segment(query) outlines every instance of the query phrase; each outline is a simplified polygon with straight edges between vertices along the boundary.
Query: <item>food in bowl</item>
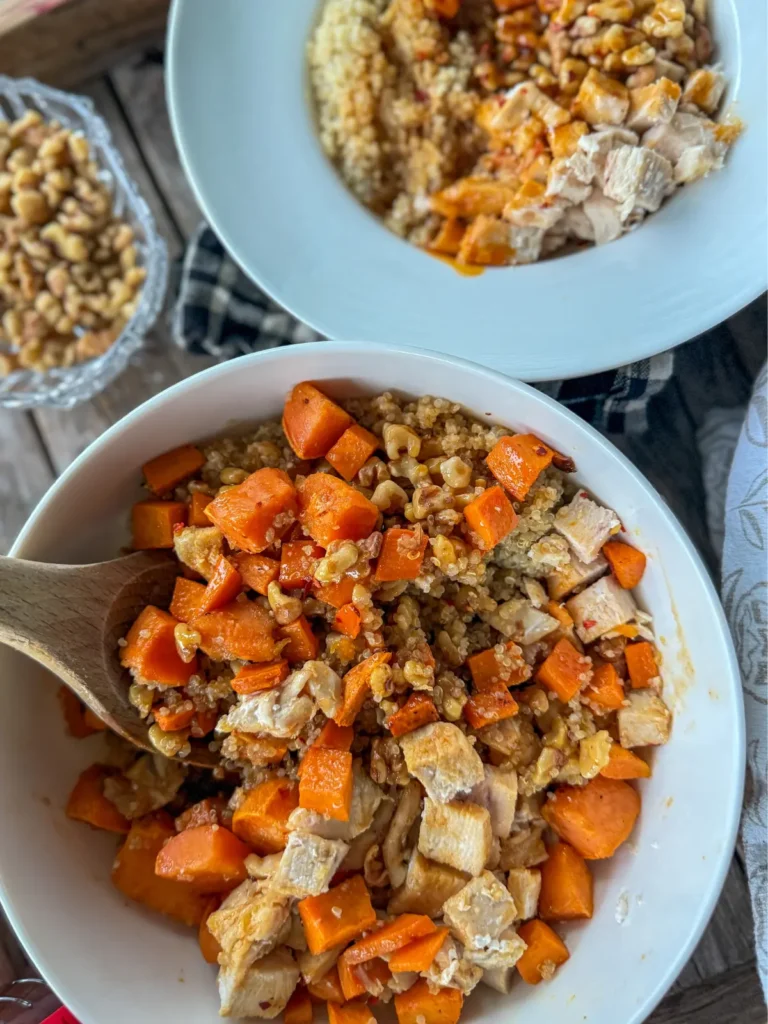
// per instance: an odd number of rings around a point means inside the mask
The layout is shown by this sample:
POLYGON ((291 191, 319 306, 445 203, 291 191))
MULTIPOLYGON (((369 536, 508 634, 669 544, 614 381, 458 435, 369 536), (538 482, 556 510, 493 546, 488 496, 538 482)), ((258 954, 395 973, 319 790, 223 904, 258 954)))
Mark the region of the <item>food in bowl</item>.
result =
POLYGON ((676 189, 719 169, 741 126, 714 121, 727 83, 721 67, 710 64, 714 48, 703 0, 387 0, 327 0, 308 51, 321 143, 351 191, 396 233, 431 252, 468 265, 527 264, 579 244, 612 242, 656 211, 676 189))
POLYGON ((45 121, 37 111, 30 110, 12 123, 0 122, 0 377, 21 369, 41 371, 70 366, 101 356, 110 348, 137 309, 147 270, 139 265, 133 229, 116 210, 112 196, 86 138, 54 121, 45 121))
MULTIPOLYGON (((399 400, 391 394, 337 403, 307 381, 292 388, 281 421, 262 424, 250 434, 174 449, 143 466, 150 497, 132 509, 133 548, 173 550, 181 568, 169 609, 145 607, 119 647, 132 676, 130 699, 147 722, 159 755, 139 754, 114 741, 111 762, 93 766, 80 777, 68 804, 70 817, 125 835, 112 876, 122 894, 198 929, 203 957, 217 965, 222 1014, 307 1021, 313 998, 325 1001, 338 1024, 372 1019, 364 1000, 393 1001, 400 1022, 457 1021, 464 999, 481 981, 506 993, 517 975, 531 985, 549 979, 570 955, 554 924, 593 916, 591 861, 608 858, 630 837, 640 809, 640 795, 630 780, 650 777, 651 765, 635 750, 667 743, 671 729, 649 617, 632 597, 646 567, 644 554, 625 540, 619 518, 572 481, 573 461, 536 437, 479 421, 446 399, 399 400), (206 774, 160 755, 185 756, 198 736, 222 756, 219 770, 206 774)), ((88 726, 70 700, 70 728, 82 734, 88 726)))

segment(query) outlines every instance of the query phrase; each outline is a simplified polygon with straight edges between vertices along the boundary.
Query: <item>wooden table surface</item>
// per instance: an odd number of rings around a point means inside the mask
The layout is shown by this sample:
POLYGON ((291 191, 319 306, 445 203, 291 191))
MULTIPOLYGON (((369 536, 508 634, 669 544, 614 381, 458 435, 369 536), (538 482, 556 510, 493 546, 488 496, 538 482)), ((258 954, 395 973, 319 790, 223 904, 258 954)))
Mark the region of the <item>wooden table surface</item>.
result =
MULTIPOLYGON (((68 86, 91 97, 108 123, 128 169, 152 209, 174 261, 181 256, 187 239, 200 221, 200 213, 180 167, 170 129, 165 103, 162 33, 168 0, 70 0, 69 4, 0 42, 0 71, 12 74, 31 74, 53 84, 68 86)), ((205 359, 188 355, 172 345, 164 318, 153 332, 140 356, 103 395, 71 411, 48 409, 27 413, 0 411, 0 552, 6 552, 29 514, 51 483, 92 440, 142 401, 209 364, 205 359)), ((737 851, 714 916, 695 953, 663 1003, 648 1020, 652 1024, 766 1024, 766 1010, 755 969, 752 917, 743 862, 737 851)), ((0 915, 0 996, 12 980, 37 974, 0 915)), ((28 1012, 20 1019, 18 1009, 0 1000, 0 1021, 36 1022, 45 1013, 28 1012)), ((12 991, 34 997, 35 989, 24 985, 12 991)), ((49 999, 36 1007, 49 1013, 54 1004, 49 999)))

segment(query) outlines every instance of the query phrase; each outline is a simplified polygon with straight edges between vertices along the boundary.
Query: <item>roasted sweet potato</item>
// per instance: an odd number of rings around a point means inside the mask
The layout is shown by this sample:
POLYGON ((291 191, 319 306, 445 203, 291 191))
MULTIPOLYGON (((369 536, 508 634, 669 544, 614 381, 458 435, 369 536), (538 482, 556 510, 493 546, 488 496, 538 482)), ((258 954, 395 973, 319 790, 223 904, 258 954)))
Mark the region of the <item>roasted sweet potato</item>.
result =
POLYGON ((519 706, 504 683, 497 683, 494 688, 488 687, 471 695, 463 709, 465 719, 470 726, 476 730, 514 716, 519 713, 519 706))
POLYGON ((206 588, 206 584, 198 583, 181 576, 176 579, 170 609, 171 615, 180 622, 189 623, 199 614, 206 588))
POLYGON ((344 576, 339 582, 322 585, 316 588, 315 595, 317 599, 326 603, 337 609, 351 602, 354 588, 359 581, 351 576, 344 576))
POLYGON ((348 821, 351 806, 353 782, 352 765, 352 754, 347 751, 324 747, 313 744, 307 751, 301 763, 299 771, 299 806, 306 809, 316 811, 330 818, 343 821, 348 821))
POLYGON ((313 570, 318 560, 324 556, 325 550, 307 539, 282 544, 281 555, 279 581, 283 590, 297 589, 306 590, 314 581, 313 570))
POLYGON ((351 747, 354 737, 354 729, 351 727, 342 727, 337 725, 334 721, 329 719, 322 728, 313 745, 331 749, 349 751, 351 747))
POLYGON ((239 572, 246 588, 252 589, 263 596, 267 595, 269 584, 279 579, 280 564, 277 560, 263 555, 255 554, 249 554, 241 552, 232 555, 232 561, 239 572))
POLYGON ((359 964, 378 957, 387 957, 418 939, 435 932, 436 927, 428 915, 406 914, 400 915, 368 936, 349 947, 340 958, 349 964, 359 964))
POLYGON ((120 652, 122 665, 135 671, 144 679, 165 686, 184 686, 197 670, 198 663, 196 657, 189 662, 184 662, 178 652, 173 631, 178 622, 173 616, 152 605, 148 605, 142 611, 128 632, 125 645, 120 652))
POLYGON ((307 618, 303 615, 288 625, 280 627, 279 633, 281 638, 289 641, 282 649, 283 656, 292 664, 309 660, 314 660, 317 656, 319 649, 319 640, 315 635, 307 618))
POLYGON ((428 694, 421 692, 414 692, 409 696, 404 705, 391 715, 387 721, 387 727, 393 736, 398 737, 414 731, 422 726, 439 720, 439 715, 433 699, 428 694))
POLYGON ((180 832, 188 828, 198 827, 202 825, 225 824, 225 819, 227 812, 227 801, 222 797, 205 798, 191 806, 175 819, 176 832, 180 832))
POLYGON ((241 484, 234 486, 220 494, 207 506, 206 514, 211 521, 220 528, 232 547, 257 555, 283 536, 295 520, 298 510, 298 498, 295 487, 286 473, 281 469, 263 468, 253 473, 241 484))
POLYGON ((308 984, 307 989, 312 999, 321 1002, 326 1002, 328 1006, 344 1004, 345 998, 340 981, 338 968, 335 964, 327 973, 320 978, 308 984))
POLYGON ((324 457, 353 422, 352 417, 311 383, 303 382, 294 387, 285 404, 282 418, 283 428, 290 445, 299 458, 307 460, 324 457))
POLYGON ((640 641, 626 645, 625 652, 626 663, 632 689, 646 689, 652 686, 659 677, 659 671, 653 647, 648 641, 640 641))
POLYGON ((281 659, 274 662, 259 664, 248 664, 241 667, 232 681, 232 688, 237 694, 246 695, 274 688, 287 679, 290 670, 287 659, 281 659))
POLYGON ((621 708, 625 698, 624 687, 613 665, 609 663, 602 663, 594 666, 592 679, 582 692, 581 699, 592 705, 601 713, 606 713, 621 708))
POLYGON ((608 764, 603 767, 600 773, 604 778, 626 780, 651 777, 651 769, 649 764, 632 751, 626 749, 615 743, 611 745, 608 764))
POLYGON ((87 715, 89 710, 67 686, 61 685, 57 691, 57 697, 63 714, 68 735, 78 739, 85 738, 104 729, 98 727, 91 714, 87 715))
POLYGON ((578 651, 569 640, 564 638, 559 641, 540 667, 536 676, 537 680, 561 700, 566 703, 591 682, 593 673, 591 659, 578 651))
POLYGON ((198 933, 198 940, 201 952, 206 963, 213 964, 218 964, 218 956, 222 952, 220 944, 210 931, 207 925, 208 918, 214 911, 218 909, 219 903, 218 898, 212 897, 208 907, 200 923, 198 933))
POLYGON ((464 508, 465 519, 473 532, 478 538, 482 549, 489 552, 514 529, 518 521, 518 517, 511 503, 500 487, 496 486, 487 489, 464 508))
POLYGON ((284 1024, 312 1024, 313 1018, 313 1008, 310 996, 306 988, 302 986, 298 986, 287 1003, 283 1016, 284 1024))
POLYGON ((640 811, 640 796, 627 782, 598 776, 583 786, 563 786, 558 788, 542 808, 544 818, 560 837, 588 860, 597 860, 611 857, 622 843, 629 838, 640 811))
POLYGON ((428 542, 428 536, 419 529, 415 530, 399 528, 391 528, 384 533, 382 548, 376 565, 375 580, 380 583, 415 579, 419 576, 428 542))
POLYGON ((65 812, 68 818, 91 825, 92 827, 121 834, 127 834, 130 830, 130 822, 119 812, 114 804, 104 796, 103 788, 104 780, 111 774, 109 769, 102 765, 94 764, 81 773, 69 797, 65 812))
POLYGON ((235 834, 261 855, 281 852, 285 848, 288 833, 287 822, 291 813, 298 806, 299 798, 296 783, 284 777, 276 777, 267 780, 246 792, 245 796, 233 814, 232 829, 235 834))
POLYGON ((425 973, 429 968, 442 947, 449 932, 448 928, 440 927, 433 932, 416 939, 392 954, 389 959, 389 968, 392 973, 407 972, 425 973))
POLYGON ((533 434, 520 434, 502 437, 493 448, 486 460, 487 464, 494 476, 517 501, 523 501, 542 471, 550 465, 555 454, 553 450, 533 434))
POLYGON ((143 474, 148 487, 155 494, 160 495, 170 492, 180 483, 197 472, 205 463, 205 457, 199 449, 191 445, 185 445, 165 453, 149 461, 142 468, 143 474))
POLYGON ((365 1002, 351 1001, 340 1005, 333 1002, 328 1002, 327 1008, 329 1024, 376 1024, 376 1019, 365 1002))
POLYGON ((569 954, 565 945, 559 937, 547 924, 540 920, 533 920, 524 923, 518 930, 518 935, 527 943, 527 948, 516 965, 522 979, 528 984, 535 985, 552 977, 555 969, 569 959, 569 954))
POLYGON ((395 1009, 399 1024, 458 1024, 463 1004, 463 993, 457 988, 440 988, 435 992, 431 992, 426 979, 421 978, 405 992, 396 994, 394 998, 395 1009))
POLYGON ((304 529, 315 542, 326 549, 333 541, 365 539, 375 529, 379 514, 379 509, 359 491, 342 480, 327 473, 314 473, 307 477, 299 489, 299 519, 304 529))
POLYGON ((174 527, 178 524, 185 525, 187 518, 187 506, 181 502, 154 500, 148 500, 134 504, 131 515, 132 535, 132 548, 136 550, 171 549, 174 545, 174 527))
POLYGON ((644 574, 647 560, 645 554, 638 549, 619 541, 610 540, 602 547, 602 552, 608 561, 619 584, 626 589, 632 589, 639 584, 644 574))
POLYGON ((381 444, 377 437, 358 424, 354 424, 346 429, 339 439, 326 454, 326 459, 343 478, 348 482, 352 480, 381 444))
POLYGON ((391 652, 377 652, 355 666, 344 676, 343 682, 344 686, 342 707, 335 716, 336 724, 343 726, 351 726, 354 722, 371 690, 371 677, 374 671, 380 667, 390 663, 392 656, 391 652))
POLYGON ((362 625, 360 612, 353 603, 348 603, 337 610, 333 623, 333 629, 338 632, 353 639, 357 638, 361 631, 362 625))
POLYGON ((593 884, 590 870, 584 858, 573 847, 561 842, 550 849, 548 858, 541 866, 541 889, 538 908, 539 916, 546 921, 558 921, 591 918, 593 913, 593 884))
POLYGON ((221 555, 217 561, 200 604, 198 614, 204 614, 218 609, 234 601, 242 589, 243 584, 240 574, 227 557, 221 555))
POLYGON ((275 625, 271 614, 257 602, 240 599, 209 613, 195 616, 190 623, 201 635, 200 649, 216 661, 240 660, 257 662, 272 661, 276 655, 276 647, 273 634, 275 625))
POLYGON ((297 903, 310 952, 314 954, 325 952, 335 946, 352 940, 376 924, 376 914, 372 906, 368 890, 362 876, 355 875, 321 895, 307 898, 297 903), (342 910, 340 914, 334 912, 334 908, 342 910))
POLYGON ((248 877, 244 860, 251 852, 250 848, 229 830, 220 825, 204 825, 182 831, 169 840, 158 853, 155 865, 155 873, 161 878, 187 884, 197 893, 212 894, 226 892, 236 887, 248 877))
POLYGON ((212 500, 212 496, 201 492, 196 491, 191 496, 189 501, 187 522, 190 527, 205 528, 210 526, 210 520, 204 512, 212 500))
POLYGON ((494 689, 499 682, 511 687, 524 682, 530 677, 531 669, 523 659, 521 648, 515 643, 511 641, 502 645, 502 653, 498 649, 498 645, 467 658, 467 662, 476 689, 481 692, 487 689, 494 689))

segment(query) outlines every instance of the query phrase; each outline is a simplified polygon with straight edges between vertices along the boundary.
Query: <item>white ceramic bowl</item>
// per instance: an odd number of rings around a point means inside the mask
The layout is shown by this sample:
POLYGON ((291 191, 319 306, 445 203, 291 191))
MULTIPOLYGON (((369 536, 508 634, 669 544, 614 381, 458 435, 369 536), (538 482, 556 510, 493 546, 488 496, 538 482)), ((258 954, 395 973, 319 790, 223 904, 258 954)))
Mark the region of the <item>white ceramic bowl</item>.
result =
MULTIPOLYGON (((596 913, 592 922, 567 929, 572 958, 550 983, 533 988, 520 983, 506 999, 481 986, 466 1007, 467 1022, 524 1018, 526 1024, 639 1024, 659 1000, 693 950, 717 899, 732 852, 741 803, 744 756, 743 712, 737 669, 723 614, 702 563, 666 506, 626 459, 583 422, 534 390, 477 366, 427 353, 365 345, 330 344, 288 347, 223 364, 180 383, 137 409, 97 440, 61 478, 35 512, 13 551, 21 557, 82 562, 113 556, 126 537, 127 510, 138 495, 139 465, 162 450, 277 415, 292 384, 311 378, 336 395, 397 390, 414 396, 429 392, 459 401, 479 417, 532 431, 576 459, 580 481, 619 512, 629 536, 650 556, 640 598, 654 614, 664 664, 666 695, 676 713, 672 741, 654 757, 654 778, 641 786, 644 807, 634 836, 613 860, 596 864, 596 913), (617 906, 626 906, 626 923, 617 923, 617 906)), ((65 737, 55 696, 56 681, 32 663, 6 649, 0 657, 0 892, 12 924, 49 982, 83 1024, 177 1024, 211 1024, 218 1019, 214 971, 202 962, 194 935, 123 900, 109 882, 115 839, 67 820, 62 809, 76 773, 97 756, 99 740, 75 741, 65 737)), ((77 608, 62 610, 76 621, 77 608)))
POLYGON ((401 342, 469 358, 524 380, 556 379, 602 370, 664 351, 710 328, 759 295, 766 287, 768 121, 765 115, 766 3, 753 0, 711 0, 715 38, 730 84, 725 103, 748 124, 724 170, 682 190, 640 229, 609 245, 535 265, 488 271, 480 277, 460 277, 454 270, 394 236, 349 194, 322 151, 314 128, 305 61, 306 48, 321 1, 175 0, 169 28, 167 82, 171 117, 183 164, 209 222, 243 269, 277 301, 327 337, 342 340, 362 338, 381 343, 401 342))

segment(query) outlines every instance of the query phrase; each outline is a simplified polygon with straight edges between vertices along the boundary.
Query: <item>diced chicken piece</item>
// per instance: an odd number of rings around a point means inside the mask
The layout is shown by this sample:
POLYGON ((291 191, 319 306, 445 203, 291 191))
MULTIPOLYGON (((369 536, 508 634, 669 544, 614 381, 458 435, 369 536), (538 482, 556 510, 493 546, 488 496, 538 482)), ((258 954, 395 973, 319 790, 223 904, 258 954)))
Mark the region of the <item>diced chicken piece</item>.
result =
POLYGON ((558 510, 555 516, 554 529, 565 537, 576 556, 584 563, 592 563, 598 556, 605 542, 622 527, 614 511, 597 504, 583 491, 579 491, 568 505, 558 510))
POLYGON ((461 944, 452 939, 449 935, 425 975, 430 989, 435 991, 445 987, 457 989, 466 995, 472 992, 482 978, 483 970, 469 961, 461 944))
POLYGON ((502 842, 500 861, 500 870, 508 871, 518 868, 526 868, 533 867, 544 862, 548 856, 545 844, 542 839, 543 828, 539 826, 530 826, 515 832, 502 842))
POLYGON ((593 125, 619 125, 624 122, 630 107, 629 91, 623 84, 591 68, 583 81, 572 105, 573 115, 593 125))
POLYGON ((696 69, 690 76, 685 84, 682 96, 682 103, 692 103, 707 114, 713 114, 720 104, 727 82, 726 78, 721 69, 717 67, 696 69))
POLYGON ((669 123, 654 126, 643 135, 642 145, 655 151, 675 165, 683 155, 686 149, 696 146, 707 146, 715 156, 723 156, 727 150, 726 144, 718 139, 716 132, 717 124, 701 115, 678 111, 669 123))
POLYGON ((281 948, 262 958, 247 970, 243 976, 236 976, 229 967, 221 967, 218 977, 218 986, 221 1005, 220 1015, 226 1017, 273 1019, 283 1012, 299 980, 299 969, 288 948, 281 948))
POLYGON ((478 877, 473 879, 458 893, 446 902, 443 908, 443 915, 453 934, 465 947, 468 956, 475 952, 487 950, 492 940, 497 940, 513 923, 517 914, 515 901, 503 884, 490 871, 485 871, 478 877))
POLYGON ((414 849, 410 859, 404 885, 393 894, 388 905, 389 914, 412 913, 426 914, 431 917, 441 917, 443 904, 465 886, 467 879, 466 875, 448 866, 430 860, 414 849))
POLYGON ((320 954, 313 954, 307 950, 298 952, 296 957, 303 982, 310 984, 322 978, 334 967, 345 948, 347 943, 342 943, 320 954))
POLYGON ((470 795, 471 800, 489 811, 491 818, 491 826, 493 835, 502 839, 508 836, 514 822, 518 791, 517 772, 512 767, 496 767, 485 764, 484 768, 485 780, 473 788, 470 795))
POLYGON ((418 840, 418 849, 426 857, 474 876, 479 875, 483 870, 491 852, 493 838, 489 811, 473 803, 438 803, 427 797, 425 803, 418 840))
POLYGON ((633 146, 639 144, 639 138, 637 134, 624 128, 607 128, 583 136, 579 141, 577 151, 570 160, 580 179, 587 183, 594 182, 602 188, 604 183, 604 172, 608 154, 620 146, 625 145, 633 146))
POLYGON ((627 748, 663 745, 668 742, 671 729, 671 712, 661 697, 648 690, 640 690, 629 693, 628 698, 629 703, 617 712, 619 735, 621 746, 627 748))
POLYGON ((454 799, 457 795, 470 792, 472 788, 483 780, 483 766, 482 761, 467 737, 457 726, 444 722, 431 723, 404 736, 399 740, 408 772, 421 782, 430 798, 434 801, 446 803, 454 799))
POLYGON ((548 597, 547 592, 538 580, 530 577, 523 577, 522 582, 522 587, 531 604, 537 609, 544 607, 548 601, 548 597))
POLYGON ((509 242, 512 254, 509 261, 515 265, 526 265, 537 261, 540 257, 545 235, 545 230, 538 227, 524 227, 512 224, 509 228, 509 242))
POLYGON ((286 896, 275 892, 261 883, 247 880, 227 896, 219 909, 208 917, 208 928, 221 947, 222 951, 220 962, 227 967, 228 977, 236 986, 238 978, 257 960, 265 956, 281 942, 289 927, 290 901, 286 896))
POLYGON ((530 195, 517 195, 514 201, 505 208, 504 215, 509 222, 519 228, 533 228, 549 231, 562 217, 565 210, 565 204, 558 199, 551 193, 547 194, 547 190, 537 182, 530 182, 521 188, 520 192, 532 192, 534 184, 540 191, 538 196, 530 195))
POLYGON ((623 146, 609 153, 606 164, 604 194, 619 204, 619 214, 622 220, 626 220, 636 211, 656 212, 664 201, 674 190, 673 167, 662 155, 644 147, 633 147, 623 146))
POLYGON ((592 193, 592 185, 583 181, 580 175, 581 169, 579 165, 585 162, 583 155, 577 153, 569 158, 559 158, 554 160, 550 167, 547 189, 547 194, 575 204, 581 204, 592 193), (579 161, 576 166, 571 161, 579 161))
POLYGON ((263 880, 271 878, 279 868, 282 857, 282 853, 275 853, 262 857, 256 854, 250 854, 245 860, 245 866, 250 878, 258 880, 263 880))
POLYGON ((685 150, 675 166, 675 183, 680 184, 688 184, 707 176, 710 172, 719 170, 723 167, 724 161, 723 156, 716 154, 709 145, 691 147, 685 150))
POLYGON ((622 235, 624 228, 620 217, 618 204, 604 195, 601 189, 595 188, 590 196, 582 205, 582 209, 591 226, 595 243, 599 245, 606 244, 617 239, 622 235))
POLYGON ((642 133, 656 124, 669 123, 676 112, 680 101, 681 89, 677 83, 663 77, 646 86, 630 89, 631 108, 626 127, 642 133))
POLYGON ((393 972, 388 982, 388 987, 393 994, 397 994, 408 991, 419 979, 419 974, 415 972, 393 972))
POLYGON ((288 829, 313 833, 326 839, 342 840, 347 843, 371 827, 377 810, 384 797, 383 791, 376 785, 362 766, 358 759, 353 764, 353 789, 349 820, 345 822, 327 818, 317 812, 297 807, 288 818, 288 829))
POLYGON ((511 967, 493 969, 484 969, 482 982, 492 989, 502 994, 509 994, 517 972, 511 967))
POLYGON ((514 928, 508 928, 499 938, 491 939, 487 946, 481 949, 466 949, 466 955, 469 960, 484 969, 498 970, 514 966, 525 951, 527 947, 526 943, 520 938, 514 928))
POLYGON ((664 77, 678 84, 682 82, 687 72, 684 66, 665 57, 657 54, 654 64, 654 69, 657 77, 664 77))
POLYGON ((421 813, 422 790, 418 781, 413 778, 402 791, 398 803, 385 839, 381 846, 381 853, 391 886, 396 888, 404 884, 407 872, 404 858, 410 835, 421 813))
POLYGON ((283 941, 285 945, 296 952, 303 952, 307 950, 308 946, 304 929, 298 910, 298 905, 294 903, 291 908, 291 913, 289 927, 283 941))
POLYGON ((510 227, 507 222, 497 217, 481 215, 472 220, 464 234, 457 257, 459 261, 470 265, 493 266, 504 266, 509 264, 515 255, 510 240, 510 227))
POLYGON ((549 575, 546 579, 549 595, 553 600, 558 601, 570 594, 578 587, 582 587, 591 583, 607 573, 609 568, 607 560, 601 552, 594 560, 589 563, 583 562, 571 551, 570 562, 566 567, 549 575))
POLYGON ((217 724, 217 732, 238 732, 264 734, 283 739, 297 737, 315 714, 316 704, 311 697, 303 693, 307 684, 303 672, 299 671, 292 674, 279 689, 264 691, 240 697, 238 701, 217 724))
POLYGON ((339 709, 342 701, 342 681, 340 677, 330 666, 323 662, 314 660, 305 662, 299 671, 294 674, 297 686, 301 679, 322 712, 329 718, 333 718, 339 709))
POLYGON ((113 804, 124 817, 130 820, 141 817, 161 808, 174 799, 186 778, 185 768, 179 761, 166 758, 158 754, 147 754, 141 756, 126 770, 120 774, 106 777, 103 786, 104 796, 113 804))
POLYGON ((466 177, 457 181, 431 197, 431 206, 434 211, 446 217, 471 219, 481 215, 493 216, 500 215, 506 206, 514 197, 517 187, 511 184, 481 177, 466 177))
POLYGON ((592 642, 611 630, 635 618, 637 608, 630 592, 622 588, 612 576, 602 578, 566 602, 566 607, 574 620, 577 634, 584 644, 592 642))
POLYGON ((377 844, 381 845, 387 834, 390 822, 393 816, 395 809, 393 801, 387 798, 382 800, 374 815, 371 825, 349 842, 349 850, 342 864, 342 869, 351 872, 358 872, 363 870, 365 859, 372 846, 377 844))
POLYGON ((511 599, 499 605, 494 612, 483 616, 484 620, 496 629, 507 639, 523 645, 534 643, 544 638, 556 630, 560 624, 555 618, 533 607, 529 600, 521 597, 511 599))
POLYGON ((349 849, 348 845, 340 840, 329 840, 310 833, 294 831, 289 834, 287 845, 283 853, 279 869, 272 879, 272 886, 275 891, 301 899, 306 897, 319 895, 328 889, 331 881, 349 849))
POLYGON ((515 817, 515 831, 531 824, 544 825, 544 820, 541 812, 544 801, 544 796, 540 794, 519 793, 515 817))
POLYGON ((477 737, 502 759, 518 769, 531 763, 538 756, 540 745, 530 721, 519 715, 486 726, 478 731, 477 737))
POLYGON ((576 152, 580 138, 589 133, 589 126, 583 121, 573 121, 547 131, 552 154, 555 159, 569 157, 576 152))
POLYGON ((582 207, 574 206, 568 209, 561 224, 567 232, 569 237, 573 237, 582 241, 595 242, 595 232, 592 223, 584 211, 582 207))
POLYGON ((223 534, 216 526, 209 527, 187 527, 174 534, 174 552, 182 563, 207 580, 212 576, 217 561, 223 553, 223 534))
POLYGON ((510 131, 525 121, 529 114, 535 114, 549 128, 555 128, 570 121, 572 117, 567 110, 552 100, 530 81, 526 81, 512 88, 508 93, 503 105, 491 120, 490 127, 493 132, 510 131))
POLYGON ((536 917, 541 888, 541 872, 534 868, 523 867, 511 869, 508 874, 507 887, 515 903, 517 912, 515 920, 525 921, 536 917))

